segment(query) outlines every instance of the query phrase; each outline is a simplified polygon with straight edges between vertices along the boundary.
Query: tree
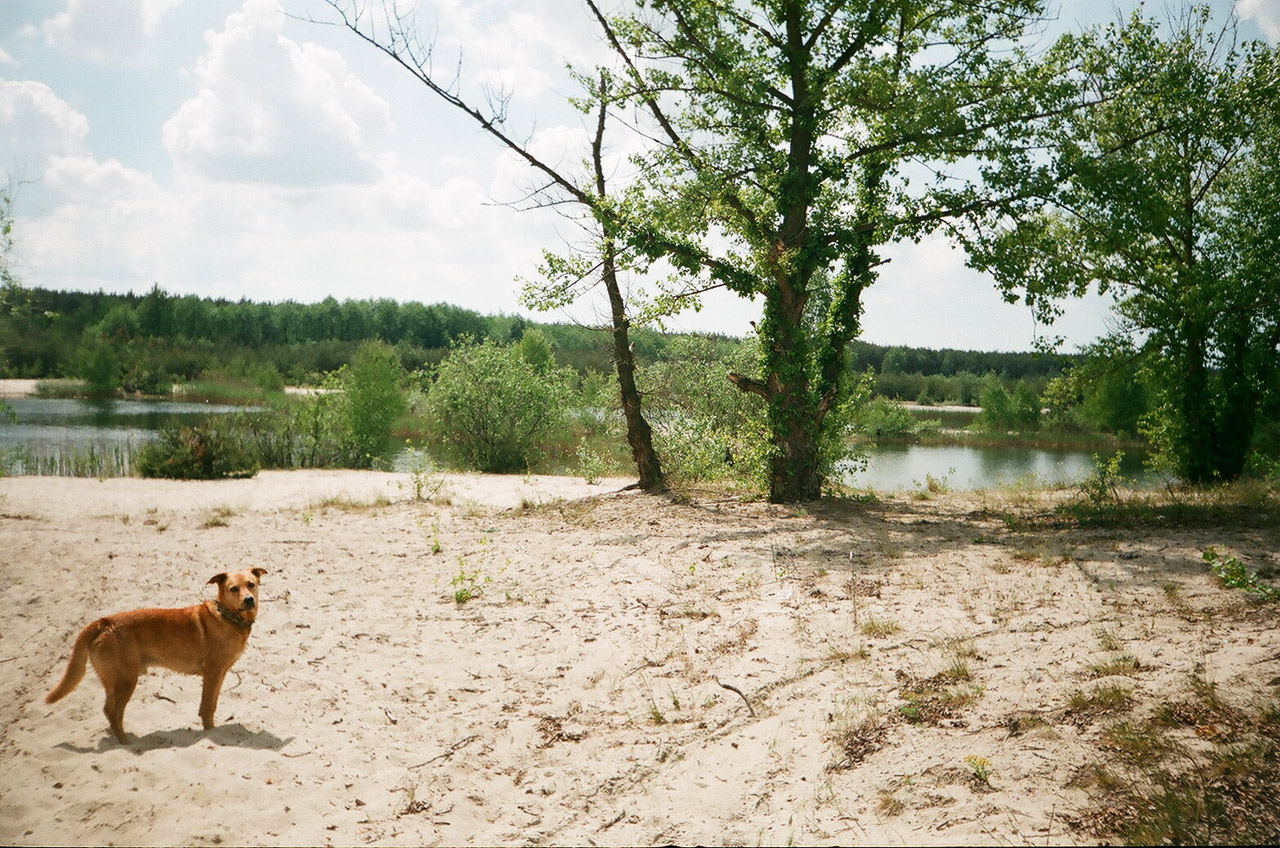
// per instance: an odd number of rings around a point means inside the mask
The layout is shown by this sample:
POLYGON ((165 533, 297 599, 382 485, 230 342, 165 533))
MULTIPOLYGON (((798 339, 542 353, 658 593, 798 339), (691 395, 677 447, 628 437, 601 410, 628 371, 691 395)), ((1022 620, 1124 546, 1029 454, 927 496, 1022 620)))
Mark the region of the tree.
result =
POLYGON ((879 245, 919 236, 939 223, 1000 200, 976 180, 964 179, 965 168, 1004 157, 1032 127, 1078 105, 1053 62, 1033 63, 1015 45, 1041 9, 1040 0, 756 0, 642 0, 638 13, 610 20, 588 0, 663 145, 647 162, 648 193, 607 224, 633 248, 670 262, 681 272, 764 302, 758 327, 763 359, 759 375, 730 374, 730 381, 765 400, 771 442, 769 499, 781 503, 817 498, 825 478, 824 446, 844 436, 828 417, 850 393, 845 347, 860 332, 862 292, 877 279, 879 245))
MULTIPOLYGON (((1208 7, 1189 9, 1162 34, 1160 24, 1141 15, 1080 38, 1083 78, 1101 102, 1096 108, 1074 113, 1055 128, 1056 169, 1068 178, 1046 191, 1030 191, 1028 201, 997 222, 985 221, 970 245, 973 264, 993 272, 1007 293, 1022 293, 1047 322, 1055 313, 1054 298, 1080 294, 1093 287, 1117 296, 1122 336, 1132 336, 1144 363, 1145 381, 1153 390, 1153 411, 1144 418, 1144 431, 1183 479, 1197 484, 1236 478, 1245 466, 1262 402, 1277 390, 1277 346, 1280 342, 1280 277, 1276 255, 1280 210, 1274 190, 1280 179, 1280 52, 1260 44, 1234 45, 1234 27, 1213 28, 1208 7)), ((1125 339, 1108 344, 1124 350, 1125 339)))
MULTIPOLYGON (((487 92, 488 104, 483 110, 462 97, 456 89, 438 79, 432 65, 432 44, 417 32, 414 17, 402 15, 393 7, 383 6, 381 16, 369 12, 359 0, 325 0, 338 14, 342 25, 392 59, 447 104, 465 115, 494 139, 527 163, 546 183, 534 192, 548 205, 576 203, 601 224, 610 217, 611 199, 606 183, 602 149, 608 111, 614 100, 607 73, 578 79, 590 82, 582 106, 596 117, 590 157, 590 174, 587 180, 554 167, 536 155, 529 144, 519 140, 505 127, 507 99, 501 93, 487 92)), ((614 237, 604 225, 597 239, 598 259, 591 275, 604 284, 609 302, 613 355, 629 443, 639 476, 639 486, 647 491, 658 491, 666 487, 660 462, 653 445, 651 429, 643 414, 641 397, 635 383, 635 362, 629 335, 631 318, 618 281, 619 259, 614 237)), ((549 256, 550 290, 558 290, 561 298, 571 296, 576 283, 582 279, 562 273, 574 266, 558 264, 549 256)), ((532 301, 548 305, 557 301, 555 293, 532 301)))

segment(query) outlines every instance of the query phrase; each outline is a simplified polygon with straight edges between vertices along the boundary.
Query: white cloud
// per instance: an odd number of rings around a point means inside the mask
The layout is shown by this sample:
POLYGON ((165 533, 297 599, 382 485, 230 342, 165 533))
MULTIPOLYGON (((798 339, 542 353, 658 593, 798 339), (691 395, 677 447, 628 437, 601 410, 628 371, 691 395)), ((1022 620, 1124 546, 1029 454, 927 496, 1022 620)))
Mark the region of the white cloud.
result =
POLYGON ((532 98, 563 82, 560 71, 567 62, 579 67, 590 68, 605 55, 596 34, 597 29, 580 4, 566 4, 561 0, 490 0, 481 4, 470 0, 438 0, 433 9, 425 9, 420 16, 424 25, 431 25, 431 13, 438 24, 436 58, 441 68, 450 68, 452 62, 460 59, 463 80, 507 91, 517 98, 532 98))
POLYGON ((385 130, 390 124, 388 105, 348 71, 344 59, 336 52, 309 44, 300 45, 282 35, 283 16, 274 0, 248 0, 241 11, 228 17, 223 31, 206 33, 207 50, 196 66, 195 77, 201 88, 163 127, 164 144, 178 167, 222 181, 269 183, 301 187, 347 182, 372 182, 379 174, 365 141, 366 129, 385 130))
POLYGON ((43 173, 49 156, 83 153, 89 122, 55 94, 48 86, 41 82, 0 80, 0 152, 0 171, 20 180, 34 179, 43 173))
POLYGON ((42 29, 46 42, 65 54, 84 60, 102 63, 133 63, 141 59, 161 18, 166 11, 180 4, 183 0, 67 0, 66 8, 44 22, 42 29))
POLYGON ((1273 43, 1280 41, 1280 2, 1276 0, 1238 0, 1236 10, 1242 18, 1255 20, 1265 37, 1273 43))
POLYGON ((112 160, 100 163, 88 156, 53 156, 41 181, 41 188, 58 203, 22 225, 21 243, 32 267, 53 272, 54 279, 75 279, 81 289, 100 286, 110 289, 143 287, 156 277, 151 275, 157 269, 156 254, 171 245, 181 223, 173 198, 160 189, 150 177, 112 160))
POLYGON ((880 277, 864 294, 863 340, 879 344, 902 344, 937 349, 948 348, 1014 351, 1029 349, 1039 337, 1063 336, 1066 351, 1090 342, 1102 334, 1110 300, 1095 295, 1063 303, 1064 314, 1050 327, 1039 325, 1024 304, 1009 304, 1002 300, 991 278, 965 266, 965 253, 938 234, 925 237, 918 245, 908 241, 882 249, 883 257, 891 261, 880 269, 880 277), (982 328, 981 339, 975 339, 975 328, 982 328))

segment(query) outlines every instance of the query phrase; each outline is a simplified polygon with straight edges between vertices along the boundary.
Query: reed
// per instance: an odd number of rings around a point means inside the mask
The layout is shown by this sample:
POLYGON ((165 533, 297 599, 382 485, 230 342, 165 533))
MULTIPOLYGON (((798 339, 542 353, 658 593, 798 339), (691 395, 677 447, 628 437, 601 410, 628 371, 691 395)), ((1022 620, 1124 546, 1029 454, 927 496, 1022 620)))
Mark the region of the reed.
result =
POLYGON ((49 446, 33 450, 30 446, 22 445, 7 451, 0 459, 0 469, 6 476, 54 476, 100 478, 129 476, 132 472, 136 447, 131 441, 123 444, 101 445, 95 443, 49 446))

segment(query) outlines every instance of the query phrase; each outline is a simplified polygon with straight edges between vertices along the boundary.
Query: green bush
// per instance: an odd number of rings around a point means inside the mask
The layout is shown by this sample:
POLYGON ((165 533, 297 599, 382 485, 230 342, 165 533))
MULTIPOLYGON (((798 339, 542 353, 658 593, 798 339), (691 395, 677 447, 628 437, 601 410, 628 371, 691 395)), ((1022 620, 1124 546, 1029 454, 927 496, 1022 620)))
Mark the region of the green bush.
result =
POLYGON ((233 477, 251 477, 258 471, 258 465, 237 435, 211 419, 203 423, 191 426, 169 426, 162 429, 158 440, 146 444, 139 451, 135 467, 142 476, 181 479, 213 479, 233 477))
POLYGON ((903 405, 884 397, 877 397, 862 405, 854 414, 853 419, 855 431, 871 439, 891 439, 912 437, 916 432, 916 422, 903 405))
POLYGON ((734 480, 751 488, 764 489, 767 479, 768 438, 761 399, 736 387, 727 378, 728 372, 755 373, 758 354, 755 342, 747 341, 727 349, 715 338, 693 336, 673 339, 669 357, 643 370, 639 375, 648 417, 654 428, 654 443, 669 481, 678 484, 710 480, 734 480))
POLYGON ((350 366, 341 371, 342 397, 340 407, 346 430, 350 438, 356 464, 360 467, 368 467, 376 456, 382 453, 389 438, 392 424, 407 408, 406 396, 400 387, 403 370, 395 350, 388 345, 370 342, 363 345, 358 349, 350 366))
POLYGON ((568 395, 566 373, 550 367, 542 372, 521 355, 519 348, 487 341, 477 344, 469 341, 459 345, 439 367, 436 381, 429 391, 427 405, 437 434, 469 468, 489 472, 513 472, 531 466, 540 441, 560 428, 568 395))

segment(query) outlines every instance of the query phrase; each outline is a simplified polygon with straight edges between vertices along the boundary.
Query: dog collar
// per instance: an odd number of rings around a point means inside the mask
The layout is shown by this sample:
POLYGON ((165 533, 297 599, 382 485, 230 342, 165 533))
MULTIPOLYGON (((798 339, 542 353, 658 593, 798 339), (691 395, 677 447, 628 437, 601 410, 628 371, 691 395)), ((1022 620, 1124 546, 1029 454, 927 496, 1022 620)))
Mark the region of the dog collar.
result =
POLYGON ((229 623, 234 627, 247 633, 251 631, 252 622, 245 619, 243 615, 237 611, 233 610, 227 608, 219 602, 215 602, 217 610, 223 619, 229 623))

